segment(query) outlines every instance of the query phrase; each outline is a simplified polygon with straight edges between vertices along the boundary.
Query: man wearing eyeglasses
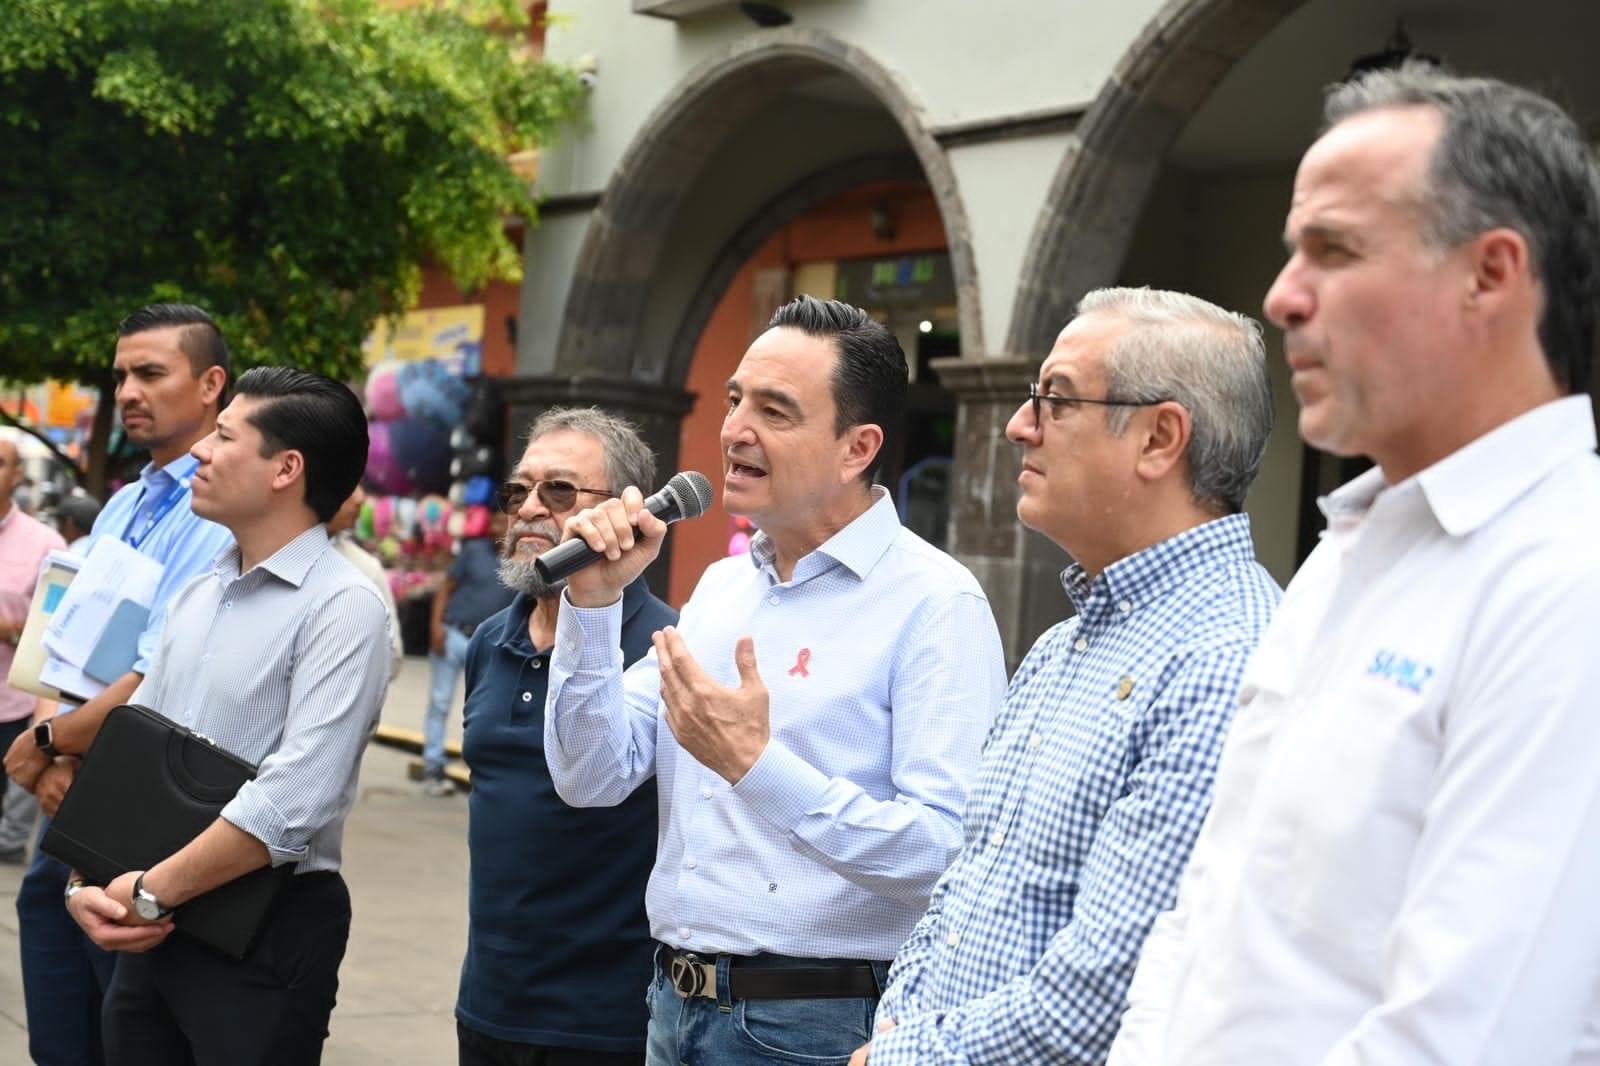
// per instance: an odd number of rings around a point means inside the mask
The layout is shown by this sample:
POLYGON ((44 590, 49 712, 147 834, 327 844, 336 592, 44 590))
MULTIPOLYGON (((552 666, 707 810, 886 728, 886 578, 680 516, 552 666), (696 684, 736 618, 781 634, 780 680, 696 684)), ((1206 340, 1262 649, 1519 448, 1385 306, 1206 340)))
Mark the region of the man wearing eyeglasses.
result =
MULTIPOLYGON (((500 579, 516 596, 509 606, 480 623, 465 651, 466 690, 463 755, 473 775, 469 806, 469 934, 456 1009, 460 1066, 509 1066, 533 1062, 554 1066, 636 1066, 643 1061, 646 1015, 639 987, 649 970, 652 945, 643 906, 645 885, 656 852, 656 789, 645 787, 616 808, 570 808, 556 795, 544 759, 542 722, 561 583, 545 584, 533 560, 560 540, 561 524, 577 510, 612 496, 617 486, 654 483, 654 457, 630 424, 595 409, 549 410, 534 423, 524 454, 499 497, 510 523, 501 546, 500 579)), ((623 661, 630 664, 649 650, 652 633, 678 618, 639 578, 623 592, 620 645, 623 661)))
POLYGON ((993 732, 963 830, 968 844, 935 889, 929 910, 897 957, 877 1017, 878 1035, 851 1060, 876 1066, 1018 1066, 1063 1062, 1100 1064, 1108 1051, 1143 939, 1159 911, 1170 903, 1205 812, 1242 672, 1278 601, 1279 589, 1255 559, 1243 499, 1261 461, 1273 415, 1259 325, 1190 295, 1114 288, 1088 294, 1060 335, 1006 432, 1022 451, 1018 516, 1074 557, 1061 579, 1077 615, 1044 633, 1018 669, 993 732))
POLYGON ((513 593, 500 582, 497 540, 506 528, 503 514, 496 516, 489 529, 480 535, 461 538, 458 550, 433 598, 430 610, 429 697, 424 719, 423 766, 422 792, 430 797, 454 796, 455 786, 444 777, 446 726, 469 642, 479 624, 506 606, 513 593))

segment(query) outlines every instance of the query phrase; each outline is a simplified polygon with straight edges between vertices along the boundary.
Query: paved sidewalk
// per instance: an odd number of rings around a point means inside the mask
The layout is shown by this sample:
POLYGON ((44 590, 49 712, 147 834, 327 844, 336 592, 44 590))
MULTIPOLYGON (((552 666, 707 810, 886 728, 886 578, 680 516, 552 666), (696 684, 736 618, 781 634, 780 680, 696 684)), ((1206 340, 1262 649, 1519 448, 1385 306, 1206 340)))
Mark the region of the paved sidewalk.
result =
MULTIPOLYGON (((409 755, 374 746, 365 754, 357 803, 346 827, 344 869, 352 893, 354 914, 350 945, 341 970, 339 995, 324 1056, 325 1066, 446 1066, 456 1061, 453 1008, 466 933, 466 797, 428 798, 405 776, 409 755)), ((0 865, 0 1063, 28 1063, 14 901, 22 868, 0 865)), ((420 729, 427 692, 428 668, 425 658, 408 658, 385 703, 384 722, 420 729)), ((451 723, 451 735, 459 739, 459 692, 451 723)))

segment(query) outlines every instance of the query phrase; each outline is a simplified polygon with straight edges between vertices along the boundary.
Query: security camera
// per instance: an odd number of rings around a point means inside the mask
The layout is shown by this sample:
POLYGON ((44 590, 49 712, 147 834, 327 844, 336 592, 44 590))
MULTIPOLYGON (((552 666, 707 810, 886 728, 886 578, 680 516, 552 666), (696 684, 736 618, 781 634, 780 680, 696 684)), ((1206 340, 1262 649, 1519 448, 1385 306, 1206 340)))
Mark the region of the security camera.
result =
POLYGON ((585 53, 576 60, 574 67, 577 72, 578 80, 585 90, 593 90, 598 80, 598 64, 597 57, 592 53, 585 53))

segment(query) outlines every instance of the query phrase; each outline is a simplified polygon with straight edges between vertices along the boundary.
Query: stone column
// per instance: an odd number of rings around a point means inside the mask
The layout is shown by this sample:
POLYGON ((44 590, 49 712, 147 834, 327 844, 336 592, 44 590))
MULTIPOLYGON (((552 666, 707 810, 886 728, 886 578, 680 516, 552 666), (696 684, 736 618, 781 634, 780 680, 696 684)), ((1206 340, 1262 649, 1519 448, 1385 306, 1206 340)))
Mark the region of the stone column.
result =
POLYGON ((939 359, 932 363, 944 387, 956 396, 958 404, 949 537, 950 552, 973 572, 989 597, 996 616, 1009 668, 1013 670, 1040 634, 1072 610, 1059 583, 1059 572, 1070 562, 1065 553, 1046 538, 1024 527, 1016 517, 1019 448, 1005 438, 1005 426, 1027 395, 1028 383, 1037 380, 1038 356, 1003 356, 999 357, 939 359))
MULTIPOLYGON (((597 377, 521 375, 498 381, 500 391, 507 404, 508 430, 508 470, 520 457, 528 429, 541 413, 556 406, 593 406, 634 423, 656 456, 657 481, 663 484, 676 470, 681 421, 693 404, 694 395, 678 387, 651 382, 597 377)), ((651 587, 658 595, 664 595, 668 586, 673 538, 667 537, 660 557, 645 573, 651 587)), ((648 495, 660 485, 642 487, 648 495)))

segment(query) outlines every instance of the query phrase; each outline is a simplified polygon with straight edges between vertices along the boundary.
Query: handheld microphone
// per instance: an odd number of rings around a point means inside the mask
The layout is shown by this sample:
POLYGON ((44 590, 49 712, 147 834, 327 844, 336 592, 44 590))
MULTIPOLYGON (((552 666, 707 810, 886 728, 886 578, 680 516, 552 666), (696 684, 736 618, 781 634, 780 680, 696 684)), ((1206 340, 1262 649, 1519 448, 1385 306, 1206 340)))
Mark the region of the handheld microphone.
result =
MULTIPOLYGON (((703 474, 691 471, 677 473, 658 492, 644 499, 643 507, 664 522, 671 523, 681 519, 698 517, 710 506, 713 496, 711 485, 703 474)), ((535 570, 545 582, 554 583, 604 557, 603 553, 594 551, 582 538, 575 537, 559 544, 534 560, 535 570)))

